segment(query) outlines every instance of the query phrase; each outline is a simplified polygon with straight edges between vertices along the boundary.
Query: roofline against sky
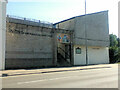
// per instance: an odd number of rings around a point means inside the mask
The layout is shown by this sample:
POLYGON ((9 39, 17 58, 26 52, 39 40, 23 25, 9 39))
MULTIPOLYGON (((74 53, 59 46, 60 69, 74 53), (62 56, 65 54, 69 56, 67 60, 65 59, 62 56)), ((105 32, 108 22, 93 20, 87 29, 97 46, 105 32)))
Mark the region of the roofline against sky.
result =
MULTIPOLYGON (((59 22, 52 24, 54 25, 67 21, 73 19, 77 17, 80 17, 85 16, 85 14, 83 15, 75 16, 68 19, 63 20, 59 22)), ((103 10, 105 11, 101 11, 92 13, 86 14, 87 15, 97 14, 100 13, 104 12, 108 12, 110 10, 103 10)))

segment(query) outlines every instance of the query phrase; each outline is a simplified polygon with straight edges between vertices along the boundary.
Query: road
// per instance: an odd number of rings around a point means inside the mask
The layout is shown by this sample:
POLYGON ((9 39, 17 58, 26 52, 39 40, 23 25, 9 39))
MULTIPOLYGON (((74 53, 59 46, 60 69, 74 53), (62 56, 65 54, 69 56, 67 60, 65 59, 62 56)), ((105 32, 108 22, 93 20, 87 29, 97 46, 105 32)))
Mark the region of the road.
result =
POLYGON ((25 75, 21 76, 14 76, 6 77, 2 78, 2 84, 3 88, 118 88, 118 65, 114 65, 114 66, 103 68, 94 69, 80 70, 72 71, 56 72, 40 74, 25 75))

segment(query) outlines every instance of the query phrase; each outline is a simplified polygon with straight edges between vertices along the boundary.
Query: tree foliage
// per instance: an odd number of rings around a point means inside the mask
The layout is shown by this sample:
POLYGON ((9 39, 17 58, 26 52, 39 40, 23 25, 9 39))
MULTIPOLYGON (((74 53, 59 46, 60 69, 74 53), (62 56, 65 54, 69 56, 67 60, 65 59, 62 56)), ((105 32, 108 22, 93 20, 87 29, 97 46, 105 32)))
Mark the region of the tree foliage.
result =
POLYGON ((118 44, 117 36, 112 34, 109 35, 110 41, 110 47, 116 47, 118 44))
POLYGON ((112 63, 119 62, 120 60, 120 39, 116 37, 118 36, 111 34, 109 35, 110 41, 110 46, 109 51, 110 63, 112 63))
POLYGON ((118 47, 120 47, 120 38, 117 39, 118 43, 118 47))

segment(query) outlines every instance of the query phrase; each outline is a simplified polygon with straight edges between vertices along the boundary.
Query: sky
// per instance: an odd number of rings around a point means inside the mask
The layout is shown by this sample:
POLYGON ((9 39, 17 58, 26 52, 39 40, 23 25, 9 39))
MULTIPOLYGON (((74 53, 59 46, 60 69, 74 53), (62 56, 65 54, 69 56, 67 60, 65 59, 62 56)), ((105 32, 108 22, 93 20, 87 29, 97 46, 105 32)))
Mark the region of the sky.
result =
MULTIPOLYGON (((35 19, 43 21, 47 21, 53 23, 54 23, 70 18, 75 16, 84 15, 85 13, 85 0, 8 0, 7 9, 7 14, 10 15, 18 16, 23 17, 35 19)), ((87 14, 92 13, 98 12, 106 10, 109 10, 109 33, 112 34, 110 33, 117 35, 118 37, 118 1, 120 1, 120 0, 86 0, 86 10, 87 14)))

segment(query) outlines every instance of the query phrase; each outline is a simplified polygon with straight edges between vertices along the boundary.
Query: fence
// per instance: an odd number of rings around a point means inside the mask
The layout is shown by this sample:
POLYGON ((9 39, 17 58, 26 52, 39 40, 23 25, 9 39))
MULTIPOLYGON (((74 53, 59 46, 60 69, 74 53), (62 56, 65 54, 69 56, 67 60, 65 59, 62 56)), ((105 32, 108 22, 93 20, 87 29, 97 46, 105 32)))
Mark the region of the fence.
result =
POLYGON ((32 22, 36 23, 41 26, 46 27, 53 28, 53 23, 48 22, 46 21, 42 21, 30 18, 26 18, 12 15, 7 15, 8 18, 11 18, 20 20, 24 20, 26 22, 27 21, 28 22, 32 22))

